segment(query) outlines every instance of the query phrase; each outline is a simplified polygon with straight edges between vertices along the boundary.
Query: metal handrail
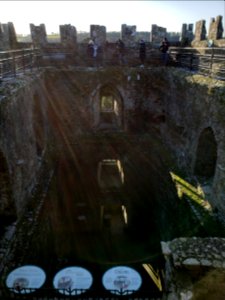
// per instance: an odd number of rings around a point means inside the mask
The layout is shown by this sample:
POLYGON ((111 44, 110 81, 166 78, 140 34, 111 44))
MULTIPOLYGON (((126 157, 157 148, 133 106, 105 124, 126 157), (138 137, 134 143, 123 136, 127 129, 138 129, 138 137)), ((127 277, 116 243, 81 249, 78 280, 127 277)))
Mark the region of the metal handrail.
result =
MULTIPOLYGON (((29 69, 31 70, 35 67, 52 65, 57 64, 57 60, 61 54, 60 63, 71 63, 79 66, 79 55, 84 55, 84 53, 81 54, 79 50, 75 52, 73 50, 61 47, 44 48, 41 50, 37 48, 32 49, 30 48, 16 50, 0 51, 0 79, 2 78, 11 76, 16 77, 18 73, 24 72, 29 69), (78 59, 77 62, 73 59, 78 59)), ((169 51, 169 65, 172 66, 184 68, 198 73, 222 80, 225 80, 225 54, 225 48, 187 48, 171 47, 169 51)), ((159 60, 160 56, 160 51, 157 49, 147 47, 146 52, 146 64, 148 65, 155 64, 155 60, 159 60)), ((127 46, 127 56, 131 55, 134 59, 138 60, 138 47, 131 48, 127 46)), ((84 59, 84 64, 88 66, 93 63, 91 59, 87 57, 81 57, 81 60, 84 59)), ((102 62, 107 66, 107 60, 105 63, 103 59, 108 59, 110 65, 110 58, 101 57, 102 62)), ((128 62, 127 66, 129 66, 128 62)))
POLYGON ((200 74, 210 76, 213 78, 217 78, 221 80, 225 80, 225 48, 201 48, 197 49, 189 48, 171 48, 169 52, 170 60, 170 64, 174 65, 178 67, 185 68, 191 71, 195 71, 200 74), (224 50, 224 54, 218 53, 218 51, 223 52, 224 50))
POLYGON ((55 300, 59 299, 60 300, 76 299, 83 300, 90 299, 101 300, 105 299, 109 300, 122 299, 127 299, 128 295, 130 300, 134 300, 138 298, 144 298, 142 299, 148 298, 152 295, 152 298, 158 298, 163 292, 156 292, 150 289, 146 290, 147 289, 137 291, 135 290, 121 290, 123 291, 115 290, 92 289, 86 290, 88 289, 66 289, 44 288, 35 289, 29 288, 23 288, 19 290, 16 290, 12 288, 2 289, 0 287, 0 297, 2 296, 4 300, 13 299, 28 299, 33 300, 42 299, 51 300, 55 300))
POLYGON ((40 56, 39 49, 35 48, 36 49, 27 48, 29 49, 10 50, 6 51, 0 51, 0 79, 2 79, 9 76, 16 77, 22 70, 23 74, 28 69, 32 70, 34 67, 39 66, 38 63, 38 57, 40 56))

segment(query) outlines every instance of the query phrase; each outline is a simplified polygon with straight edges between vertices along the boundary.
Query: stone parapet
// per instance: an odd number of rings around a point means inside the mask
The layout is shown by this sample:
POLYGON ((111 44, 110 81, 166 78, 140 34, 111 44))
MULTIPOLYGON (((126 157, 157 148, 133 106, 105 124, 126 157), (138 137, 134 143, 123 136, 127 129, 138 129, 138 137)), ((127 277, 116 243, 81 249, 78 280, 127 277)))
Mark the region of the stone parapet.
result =
POLYGON ((165 242, 161 242, 162 251, 164 256, 171 256, 174 267, 184 267, 190 269, 193 267, 206 267, 221 268, 225 269, 225 238, 212 237, 202 238, 192 237, 194 238, 178 238, 166 243, 165 242))
POLYGON ((204 298, 207 299, 223 299, 224 293, 221 292, 220 285, 225 275, 225 238, 213 237, 202 238, 198 237, 194 237, 190 238, 177 238, 168 242, 161 242, 161 246, 162 252, 165 258, 165 295, 164 299, 169 300, 178 300, 205 299, 198 296, 202 294, 206 295, 215 294, 215 298, 204 298), (205 290, 201 290, 203 286, 205 290))

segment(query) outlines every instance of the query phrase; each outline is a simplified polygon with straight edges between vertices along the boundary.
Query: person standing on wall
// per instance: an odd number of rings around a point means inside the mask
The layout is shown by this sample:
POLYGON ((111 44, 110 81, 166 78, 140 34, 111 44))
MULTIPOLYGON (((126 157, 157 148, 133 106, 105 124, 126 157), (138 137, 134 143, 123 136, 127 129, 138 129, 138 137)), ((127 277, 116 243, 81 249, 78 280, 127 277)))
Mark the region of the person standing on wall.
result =
POLYGON ((143 39, 141 39, 139 45, 139 56, 141 63, 141 67, 145 67, 144 66, 146 55, 146 45, 143 39))
POLYGON ((116 44, 117 46, 117 48, 119 56, 119 62, 121 65, 125 63, 126 63, 125 56, 125 47, 124 42, 120 39, 119 39, 116 44))
POLYGON ((162 40, 162 42, 159 48, 159 49, 162 53, 162 61, 165 66, 168 64, 168 59, 169 57, 168 52, 170 44, 166 37, 162 40))

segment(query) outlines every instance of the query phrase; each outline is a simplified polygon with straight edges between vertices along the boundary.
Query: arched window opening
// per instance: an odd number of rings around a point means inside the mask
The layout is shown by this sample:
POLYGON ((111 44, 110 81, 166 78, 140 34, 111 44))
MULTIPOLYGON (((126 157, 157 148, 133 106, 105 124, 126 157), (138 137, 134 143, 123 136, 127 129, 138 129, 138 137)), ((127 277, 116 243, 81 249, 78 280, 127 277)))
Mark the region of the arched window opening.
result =
POLYGON ((120 160, 114 159, 105 159, 98 163, 98 182, 100 187, 104 190, 117 189, 121 188, 124 182, 124 174, 122 166, 120 160))
POLYGON ((95 124, 101 129, 111 129, 115 130, 120 129, 122 128, 123 120, 123 109, 122 100, 118 92, 110 87, 108 86, 104 86, 100 91, 99 95, 98 106, 96 106, 95 124))
POLYGON ((120 125, 119 114, 119 106, 116 98, 112 95, 102 95, 100 101, 100 121, 101 123, 105 123, 113 125, 118 126, 120 125))
POLYGON ((217 144, 213 131, 209 126, 208 128, 204 129, 201 134, 199 140, 196 157, 194 172, 196 176, 202 177, 202 179, 209 179, 213 177, 214 176, 217 157, 217 144))
POLYGON ((128 223, 128 218, 127 207, 123 200, 122 193, 122 189, 124 182, 124 174, 122 165, 120 160, 116 159, 104 159, 98 163, 98 169, 97 173, 99 186, 102 192, 102 195, 100 211, 102 229, 107 229, 113 234, 121 234, 127 225, 128 223))

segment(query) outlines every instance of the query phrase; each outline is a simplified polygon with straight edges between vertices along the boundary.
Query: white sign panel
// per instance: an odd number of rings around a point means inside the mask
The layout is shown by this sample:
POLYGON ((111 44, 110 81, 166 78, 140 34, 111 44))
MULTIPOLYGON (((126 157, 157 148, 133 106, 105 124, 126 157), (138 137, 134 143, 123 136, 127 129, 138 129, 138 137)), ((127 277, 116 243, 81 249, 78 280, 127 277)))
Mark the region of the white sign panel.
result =
POLYGON ((68 295, 70 294, 73 295, 77 295, 82 293, 81 289, 87 290, 91 287, 93 280, 91 273, 87 270, 81 267, 68 267, 64 269, 63 269, 56 274, 53 280, 53 284, 54 288, 58 289, 60 293, 68 295), (79 290, 74 290, 77 289, 79 290))
POLYGON ((46 279, 46 275, 44 271, 40 268, 36 266, 30 265, 26 265, 13 270, 8 276, 6 280, 6 286, 9 288, 13 288, 15 293, 27 293, 32 292, 41 287, 44 283, 46 279), (30 289, 28 290, 24 290, 24 288, 30 289))
POLYGON ((105 272, 102 279, 103 286, 104 286, 106 290, 110 290, 112 292, 110 293, 119 294, 130 294, 139 289, 142 283, 142 279, 138 272, 133 269, 129 267, 123 266, 117 266, 119 267, 114 267, 105 272))

